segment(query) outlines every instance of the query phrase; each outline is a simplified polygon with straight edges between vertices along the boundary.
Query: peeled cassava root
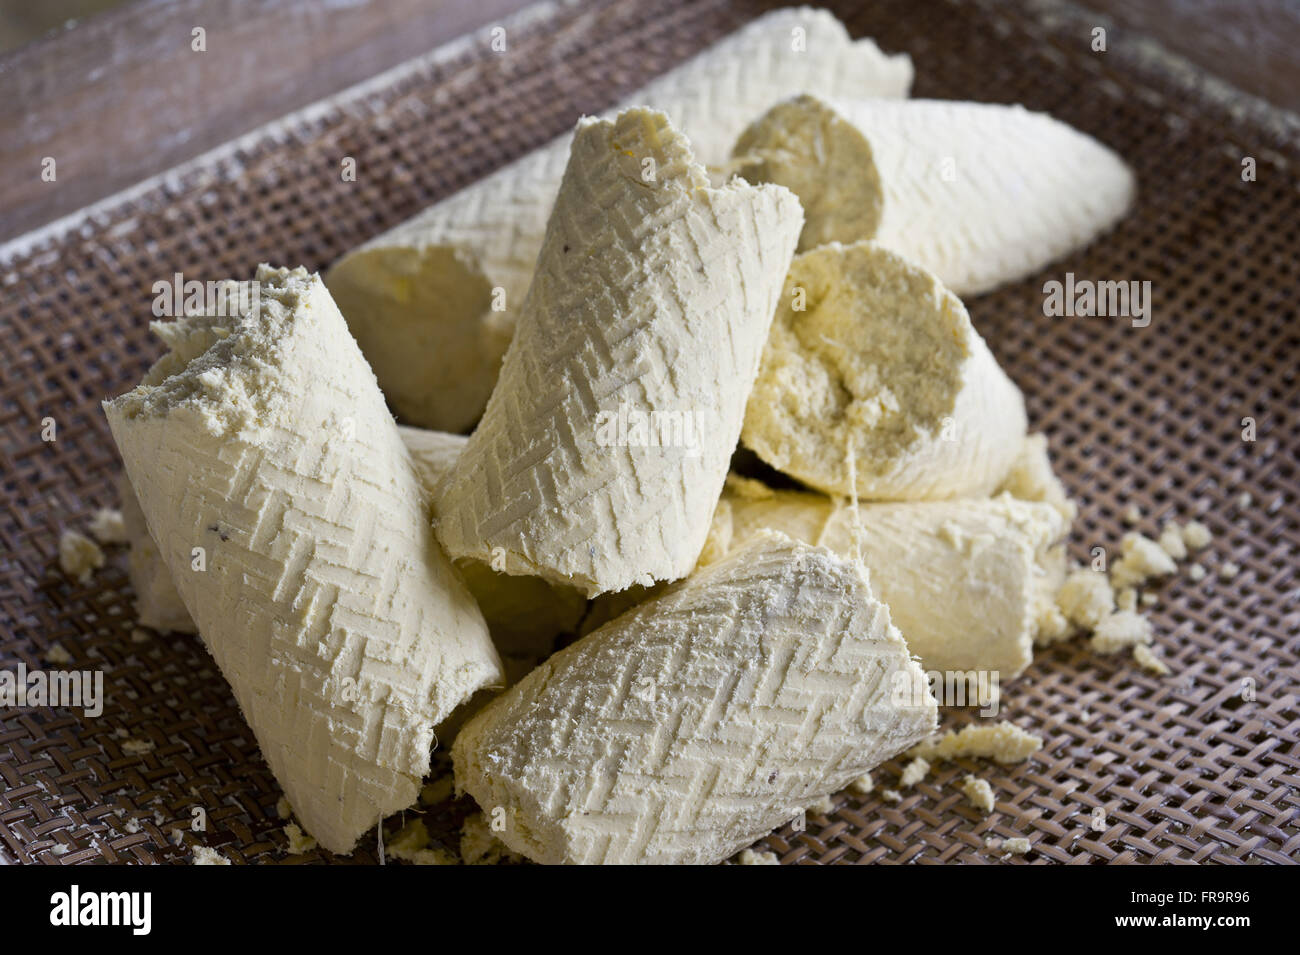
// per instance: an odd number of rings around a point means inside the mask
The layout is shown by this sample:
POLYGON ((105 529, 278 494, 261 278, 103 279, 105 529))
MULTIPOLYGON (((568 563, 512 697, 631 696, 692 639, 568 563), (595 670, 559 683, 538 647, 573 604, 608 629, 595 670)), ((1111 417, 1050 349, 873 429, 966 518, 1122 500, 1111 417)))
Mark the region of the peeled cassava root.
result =
POLYGON ((1090 137, 1049 116, 1016 106, 944 101, 822 98, 803 94, 776 106, 745 130, 734 148, 736 167, 748 181, 784 184, 800 197, 806 216, 800 251, 833 241, 848 243, 869 238, 931 272, 957 295, 976 294, 1024 277, 1083 246, 1117 222, 1131 208, 1135 187, 1134 175, 1114 152, 1090 137))
POLYGON ((684 576, 696 562, 727 469, 777 297, 802 222, 796 199, 785 189, 734 182, 712 189, 684 137, 659 113, 636 109, 609 120, 582 121, 518 327, 484 417, 438 492, 439 537, 454 558, 474 558, 506 573, 535 575, 597 594, 684 576))
POLYGON ((380 818, 414 803, 430 760, 435 728, 476 691, 501 679, 500 663, 480 613, 435 540, 415 471, 370 370, 319 278, 305 272, 260 267, 259 303, 252 313, 237 317, 186 317, 169 331, 174 346, 133 391, 103 405, 150 532, 174 582, 303 826, 331 851, 346 852, 380 818))
MULTIPOLYGON (((570 137, 564 136, 452 196, 342 257, 325 278, 393 408, 407 423, 448 431, 464 431, 479 417, 489 397, 535 265, 568 156, 570 137)), ((906 96, 913 72, 907 56, 885 56, 870 39, 852 40, 837 19, 825 11, 801 8, 770 12, 627 98, 623 103, 661 110, 688 135, 697 156, 706 164, 724 163, 737 135, 756 116, 795 90, 830 96, 906 96)))
POLYGON ((468 722, 452 747, 457 786, 506 823, 497 836, 516 851, 542 863, 710 863, 720 861, 931 733, 937 721, 937 707, 914 660, 860 567, 821 548, 810 548, 778 534, 759 535, 733 553, 557 653, 468 722))
POLYGON ((976 332, 962 303, 930 273, 865 240, 848 246, 833 243, 799 255, 792 264, 764 352, 761 369, 745 413, 743 442, 768 464, 825 493, 879 500, 923 500, 987 496, 1006 478, 1020 452, 1027 428, 1023 398, 976 332))

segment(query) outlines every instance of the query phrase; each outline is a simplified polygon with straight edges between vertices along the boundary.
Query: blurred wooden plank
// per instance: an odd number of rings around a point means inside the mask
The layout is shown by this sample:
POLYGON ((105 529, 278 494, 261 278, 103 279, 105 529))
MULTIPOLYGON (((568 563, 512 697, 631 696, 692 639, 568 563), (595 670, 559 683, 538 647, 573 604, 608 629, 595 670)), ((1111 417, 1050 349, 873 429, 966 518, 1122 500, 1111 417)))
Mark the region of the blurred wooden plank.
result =
POLYGON ((94 15, 122 5, 130 0, 40 0, 39 4, 27 0, 0 0, 0 53, 7 53, 67 27, 70 21, 83 20, 94 15))
POLYGON ((1300 3, 1295 0, 1090 0, 1081 0, 1081 4, 1103 13, 1121 27, 1147 34, 1192 63, 1245 91, 1289 110, 1300 112, 1300 3))
POLYGON ((467 32, 498 21, 528 4, 523 0, 137 0, 0 57, 0 241, 25 232, 195 156, 279 116, 327 96, 467 32), (41 176, 43 157, 55 158, 57 180, 44 183, 41 176), (192 50, 192 30, 204 28, 206 52, 192 50))

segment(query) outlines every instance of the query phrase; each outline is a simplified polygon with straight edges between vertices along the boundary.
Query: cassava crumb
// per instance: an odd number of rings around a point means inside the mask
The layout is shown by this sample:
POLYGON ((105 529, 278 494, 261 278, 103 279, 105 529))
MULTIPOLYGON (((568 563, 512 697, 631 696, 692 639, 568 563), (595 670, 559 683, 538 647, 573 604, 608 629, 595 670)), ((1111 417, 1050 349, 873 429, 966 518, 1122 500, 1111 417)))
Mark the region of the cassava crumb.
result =
POLYGON ((1229 580, 1235 577, 1240 573, 1241 567, 1236 563, 1232 561, 1226 561, 1219 566, 1218 571, 1218 576, 1224 580, 1229 580))
POLYGON ((847 788, 852 792, 859 795, 865 795, 871 793, 874 787, 874 782, 870 773, 866 773, 854 780, 847 788))
POLYGON ((1171 521, 1164 524, 1158 542, 1162 549, 1174 560, 1182 560, 1186 558, 1188 553, 1182 530, 1176 522, 1171 521))
POLYGON ((430 841, 426 825, 422 819, 416 818, 407 822, 402 829, 388 838, 385 843, 385 854, 389 857, 416 865, 456 865, 460 862, 448 851, 428 846, 430 841))
POLYGON ((127 534, 122 512, 116 509, 102 508, 95 512, 88 526, 92 536, 102 544, 121 544, 127 542, 127 534))
POLYGON ((1150 607, 1156 605, 1158 602, 1158 596, 1154 593, 1149 592, 1143 594, 1141 597, 1141 603, 1143 606, 1150 607))
POLYGON ((1190 521, 1183 528, 1183 540, 1188 550, 1193 551, 1204 549, 1212 542, 1212 534, 1207 526, 1197 521, 1190 521))
POLYGON ((43 656, 44 660, 49 663, 57 665, 64 665, 72 662, 72 656, 61 644, 56 642, 47 648, 43 656))
POLYGON ((1091 649, 1100 654, 1112 654, 1129 647, 1150 643, 1154 637, 1151 622, 1141 615, 1131 611, 1119 611, 1108 616, 1099 623, 1089 642, 1091 649))
POLYGON ((902 801, 902 795, 895 790, 891 789, 885 789, 881 791, 881 796, 885 801, 893 803, 898 803, 902 801))
POLYGON ((1135 504, 1130 504, 1125 511, 1123 515, 1123 519, 1125 523, 1131 526, 1136 525, 1142 520, 1142 512, 1140 507, 1135 504))
POLYGON ((65 530, 60 537, 58 547, 60 568, 67 574, 83 584, 88 582, 94 570, 101 568, 105 561, 104 553, 93 540, 77 531, 65 530))
POLYGON ((197 865, 232 865, 231 861, 216 850, 203 846, 195 846, 193 850, 192 864, 197 865))
POLYGON ((1150 579, 1175 573, 1177 568, 1172 558, 1158 543, 1138 533, 1124 534, 1121 545, 1121 557, 1111 566, 1111 584, 1116 589, 1136 587, 1150 579))
POLYGON ((1072 632, 1070 624, 1058 605, 1049 603, 1041 608, 1035 623, 1034 641, 1036 645, 1043 646, 1051 645, 1068 637, 1072 632))
POLYGON ((1242 492, 1237 499, 1237 505, 1238 509, 1243 510, 1250 508, 1253 503, 1252 495, 1248 492, 1242 492))
POLYGON ((1064 616, 1073 624, 1089 631, 1107 614, 1114 609, 1114 594, 1110 583, 1105 574, 1082 567, 1069 574, 1057 595, 1057 604, 1064 616))
POLYGON ((469 865, 491 865, 523 861, 521 857, 514 853, 499 839, 491 828, 484 814, 480 812, 467 817, 462 826, 460 848, 460 852, 463 863, 469 865))
POLYGON ((971 757, 990 758, 1001 764, 1021 763, 1043 746, 1043 739, 1007 721, 1001 721, 992 725, 971 724, 958 731, 949 731, 936 738, 918 744, 908 751, 908 756, 920 756, 932 761, 971 757))
POLYGON ((986 781, 968 773, 962 780, 961 789, 971 803, 977 808, 987 813, 991 813, 995 807, 995 800, 990 784, 986 781))
POLYGON ((282 796, 277 800, 276 807, 276 813, 279 818, 284 819, 288 819, 292 817, 292 809, 287 797, 282 796))
POLYGON ((1188 576, 1194 582, 1200 582, 1207 576, 1207 572, 1204 566, 1199 563, 1193 563, 1188 569, 1188 576))
POLYGON ((756 851, 752 849, 746 849, 741 852, 737 858, 737 864, 742 865, 779 865, 779 859, 774 852, 762 850, 756 851))
POLYGON ((1029 852, 1032 847, 1028 838, 1022 837, 1005 838, 1002 842, 1002 849, 1014 855, 1023 855, 1029 852))
POLYGON ((1117 593, 1116 598, 1116 606, 1119 610, 1126 611, 1131 611, 1136 610, 1138 601, 1137 591, 1132 588, 1125 588, 1117 593))
POLYGON ((136 738, 131 738, 124 741, 121 746, 122 753, 128 756, 139 756, 151 752, 155 749, 156 745, 152 740, 136 738))
POLYGON ((1144 644, 1137 644, 1133 650, 1133 657, 1135 662, 1144 669, 1159 676, 1166 676, 1171 672, 1169 668, 1161 658, 1148 646, 1144 644))
POLYGON ((291 822, 284 827, 287 843, 287 852, 292 855, 300 855, 315 849, 317 845, 316 839, 305 833, 296 823, 291 822))
POLYGON ((429 836, 426 825, 422 818, 416 817, 406 822, 401 829, 387 835, 384 840, 384 852, 387 857, 401 858, 403 854, 409 853, 423 849, 429 844, 429 836))
POLYGON ((832 798, 828 796, 824 796, 812 803, 807 807, 809 812, 825 815, 833 813, 835 809, 835 804, 832 798))
POLYGON ((902 788, 910 788, 925 778, 929 771, 930 765, 924 758, 916 757, 906 766, 900 777, 899 784, 902 788))

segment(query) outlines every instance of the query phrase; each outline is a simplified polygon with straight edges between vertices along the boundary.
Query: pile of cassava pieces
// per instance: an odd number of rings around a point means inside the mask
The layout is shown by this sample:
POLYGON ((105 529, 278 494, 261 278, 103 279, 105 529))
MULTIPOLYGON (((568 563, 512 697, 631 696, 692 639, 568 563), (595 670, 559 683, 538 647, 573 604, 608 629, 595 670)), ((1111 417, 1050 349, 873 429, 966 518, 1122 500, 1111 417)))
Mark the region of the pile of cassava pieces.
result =
MULTIPOLYGON (((284 794, 290 851, 347 852, 385 816, 445 799, 456 787, 479 803, 461 842, 464 861, 708 863, 722 861, 845 787, 869 790, 874 766, 909 752, 900 788, 924 778, 932 761, 970 754, 1009 763, 1029 757, 1040 741, 1004 722, 937 737, 938 689, 953 672, 1013 680, 1040 644, 1087 632, 1098 653, 1131 648, 1139 664, 1159 672, 1140 587, 1209 541, 1200 524, 1126 536, 1116 557, 1070 571, 1064 549, 1075 509, 1051 470, 1045 436, 1030 432, 1021 395, 973 327, 961 299, 1018 279, 1090 242, 1126 215, 1134 177, 1109 149, 1052 118, 1013 106, 907 100, 912 63, 849 36, 829 13, 799 9, 767 14, 597 118, 341 258, 325 277, 263 265, 252 282, 222 283, 214 303, 154 328, 167 350, 137 388, 103 405, 125 466, 122 513, 100 513, 90 531, 100 542, 127 542, 141 626, 199 633, 230 685, 284 794)), ((414 815, 386 844, 390 858, 455 864, 414 815)), ((60 545, 63 569, 81 575, 104 561, 96 541, 69 530, 60 545)), ((975 806, 990 806, 988 783, 968 775, 961 786, 975 806)), ((228 861, 196 845, 195 862, 228 861)))

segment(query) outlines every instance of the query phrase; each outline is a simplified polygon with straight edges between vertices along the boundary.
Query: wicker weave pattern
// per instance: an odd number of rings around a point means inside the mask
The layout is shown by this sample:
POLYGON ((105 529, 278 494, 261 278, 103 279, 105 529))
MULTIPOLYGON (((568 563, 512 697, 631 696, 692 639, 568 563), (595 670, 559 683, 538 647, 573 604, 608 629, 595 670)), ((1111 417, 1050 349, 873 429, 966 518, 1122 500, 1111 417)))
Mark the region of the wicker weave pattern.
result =
MULTIPOLYGON (((1111 237, 1026 282, 967 303, 978 328, 1027 397, 1031 423, 1049 432, 1063 478, 1081 503, 1073 554, 1119 541, 1126 505, 1140 504, 1149 534, 1165 516, 1200 517, 1216 534, 1206 581, 1170 580, 1151 613, 1172 677, 1152 678, 1124 659, 1094 657, 1074 643, 1043 653, 1007 694, 1002 715, 1045 735, 1045 749, 1023 766, 965 763, 939 766, 898 804, 841 794, 834 814, 764 840, 788 862, 979 862, 1000 859, 985 838, 1028 835, 1036 849, 1021 862, 1285 862, 1300 851, 1297 679, 1300 663, 1300 402, 1295 368, 1300 350, 1300 146, 1283 123, 1187 88, 1171 70, 1126 56, 1119 35, 1105 56, 1088 49, 1093 18, 1065 14, 1046 21, 1023 9, 966 0, 879 0, 837 11, 851 29, 916 59, 915 95, 1007 101, 1049 111, 1119 149, 1140 174, 1139 210, 1111 237), (1155 318, 1145 330, 1111 318, 1044 318, 1041 284, 1070 270, 1082 278, 1152 280, 1155 318), (990 779, 999 802, 995 815, 980 816, 951 783, 970 770, 990 779), (1232 581, 1215 577, 1214 563, 1231 559, 1243 569, 1232 581), (1242 157, 1257 159, 1257 181, 1241 181, 1242 157), (1241 441, 1242 417, 1257 420, 1257 441, 1241 441), (1242 680, 1253 680, 1255 700, 1242 699, 1242 680)), ((510 56, 491 53, 484 42, 409 71, 392 83, 247 140, 234 152, 200 162, 0 265, 0 668, 36 667, 55 641, 72 651, 75 666, 102 668, 109 702, 97 720, 69 710, 0 710, 0 856, 43 863, 186 861, 190 852, 166 839, 204 806, 209 832, 183 838, 218 848, 236 861, 312 861, 320 855, 285 857, 276 787, 228 690, 197 639, 173 634, 133 643, 131 598, 120 551, 86 586, 66 580, 53 560, 60 527, 82 527, 94 508, 113 504, 117 464, 98 401, 136 380, 159 350, 147 337, 151 284, 178 270, 203 279, 250 275, 259 260, 324 268, 343 251, 570 127, 578 112, 597 110, 751 18, 759 7, 721 0, 650 5, 613 0, 534 19, 511 32, 510 56), (126 738, 150 738, 157 746, 141 757, 122 753, 126 738), (340 181, 341 157, 357 158, 358 182, 340 181), (40 441, 42 417, 57 419, 57 442, 40 441)), ((468 807, 451 803, 428 814, 430 831, 450 835, 468 807)), ((896 766, 877 771, 877 789, 894 785, 896 766)), ((374 861, 366 848, 344 861, 374 861)), ((949 725, 974 715, 948 711, 949 725)))

